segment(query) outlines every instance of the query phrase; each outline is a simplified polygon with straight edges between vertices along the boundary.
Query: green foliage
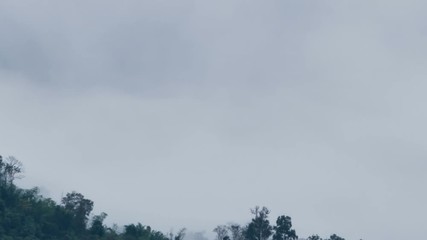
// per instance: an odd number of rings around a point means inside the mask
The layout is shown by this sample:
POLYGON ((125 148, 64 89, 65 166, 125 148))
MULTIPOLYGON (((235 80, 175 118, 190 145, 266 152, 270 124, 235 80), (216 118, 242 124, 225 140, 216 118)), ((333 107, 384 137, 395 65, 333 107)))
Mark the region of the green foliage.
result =
POLYGON ((124 240, 169 240, 167 237, 160 232, 152 230, 150 226, 144 226, 140 223, 136 224, 132 224, 124 226, 125 231, 122 235, 124 240))
MULTIPOLYGON (((324 240, 345 240, 344 238, 340 237, 335 234, 333 234, 328 238, 324 240)), ((309 239, 306 240, 322 240, 322 238, 321 238, 317 235, 313 235, 307 238, 309 239)))
POLYGON ((173 232, 170 232, 169 234, 169 238, 167 239, 172 240, 183 240, 184 236, 185 238, 186 228, 183 228, 179 230, 177 234, 174 235, 173 232))
POLYGON ((237 224, 230 224, 228 227, 229 231, 231 234, 231 240, 244 240, 245 236, 244 235, 244 228, 237 224))
POLYGON ((309 239, 306 240, 322 240, 322 238, 321 238, 317 235, 313 235, 307 238, 309 239))
POLYGON ((13 181, 17 178, 21 178, 22 176, 18 174, 22 173, 23 169, 22 163, 15 158, 10 156, 4 159, 2 158, 4 157, 0 156, 0 185, 12 185, 13 181))
POLYGON ((346 240, 344 238, 340 237, 335 234, 334 234, 330 236, 329 240, 346 240))
POLYGON ((279 216, 276 221, 276 226, 274 226, 274 228, 275 232, 273 236, 273 240, 296 240, 298 237, 295 230, 290 228, 292 228, 292 226, 291 217, 282 215, 284 216, 279 216))
POLYGON ((219 225, 212 231, 215 232, 217 234, 216 239, 217 240, 223 240, 227 238, 228 239, 229 239, 228 232, 229 229, 228 228, 226 225, 219 225))
POLYGON ((21 189, 14 185, 14 180, 20 177, 22 170, 22 165, 19 161, 12 157, 4 159, 0 156, 0 240, 128 240, 169 240, 161 232, 155 231, 149 227, 138 224, 127 225, 125 233, 119 233, 115 230, 107 227, 103 223, 108 214, 104 213, 93 216, 90 222, 89 217, 94 205, 93 201, 85 198, 81 193, 74 192, 68 193, 62 200, 60 205, 51 199, 41 196, 37 187, 29 190, 21 189))
POLYGON ((76 232, 85 232, 86 228, 88 217, 93 208, 93 201, 83 198, 85 197, 81 194, 73 191, 72 193, 67 193, 65 197, 61 201, 67 213, 67 214, 71 216, 71 223, 76 232))
POLYGON ((106 213, 102 213, 99 215, 97 215, 93 217, 91 226, 89 230, 91 234, 101 237, 105 236, 107 230, 106 226, 104 226, 103 222, 107 216, 107 214, 106 213))
POLYGON ((62 200, 62 204, 58 205, 52 200, 41 196, 37 188, 26 190, 18 188, 14 185, 6 185, 4 184, 0 186, 0 239, 5 240, 9 239, 14 240, 169 240, 161 232, 155 231, 148 226, 144 226, 139 223, 135 226, 134 224, 126 225, 124 233, 119 234, 114 230, 105 226, 103 223, 108 214, 104 213, 96 215, 89 222, 89 215, 93 208, 93 202, 77 192, 68 193, 62 200))
MULTIPOLYGON (((222 225, 218 225, 213 231, 217 233, 217 240, 230 240, 266 240, 271 239, 270 236, 273 235, 272 240, 297 240, 298 238, 296 231, 292 228, 292 224, 291 217, 283 215, 278 217, 276 221, 276 225, 274 227, 270 226, 268 218, 270 211, 265 207, 261 208, 257 206, 250 211, 254 216, 249 224, 247 224, 244 228, 237 224, 231 224, 227 226, 222 225)), ((324 240, 345 240, 344 238, 340 237, 335 234, 324 240)), ((312 235, 307 238, 307 240, 322 240, 322 238, 317 235, 312 235)))
POLYGON ((254 217, 247 227, 244 235, 247 240, 266 240, 271 236, 273 232, 272 231, 273 229, 269 222, 268 218, 268 214, 271 212, 265 207, 264 206, 261 210, 259 206, 254 207, 251 211, 254 216, 254 217))

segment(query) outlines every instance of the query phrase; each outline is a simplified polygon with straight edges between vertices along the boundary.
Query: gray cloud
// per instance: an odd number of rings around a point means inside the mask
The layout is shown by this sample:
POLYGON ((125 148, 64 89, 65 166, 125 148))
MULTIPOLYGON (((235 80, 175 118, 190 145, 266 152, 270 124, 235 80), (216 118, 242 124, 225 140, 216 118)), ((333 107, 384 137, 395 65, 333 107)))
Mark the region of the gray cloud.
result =
POLYGON ((250 219, 248 208, 258 204, 269 206, 273 213, 290 215, 300 236, 318 233, 324 236, 334 231, 351 239, 415 239, 424 236, 422 223, 427 210, 424 205, 427 196, 422 189, 426 182, 426 127, 427 113, 422 106, 425 101, 426 50, 425 3, 421 1, 331 1, 327 2, 289 1, 256 2, 252 1, 181 2, 99 1, 86 2, 24 1, 5 1, 0 4, 0 30, 6 33, 0 40, 0 109, 3 115, 0 126, 2 154, 13 154, 25 163, 28 177, 22 181, 23 186, 42 185, 57 200, 62 192, 77 189, 95 201, 98 210, 108 212, 111 219, 123 223, 140 221, 166 231, 183 225, 195 230, 211 230, 216 225, 232 221, 244 223, 250 219))

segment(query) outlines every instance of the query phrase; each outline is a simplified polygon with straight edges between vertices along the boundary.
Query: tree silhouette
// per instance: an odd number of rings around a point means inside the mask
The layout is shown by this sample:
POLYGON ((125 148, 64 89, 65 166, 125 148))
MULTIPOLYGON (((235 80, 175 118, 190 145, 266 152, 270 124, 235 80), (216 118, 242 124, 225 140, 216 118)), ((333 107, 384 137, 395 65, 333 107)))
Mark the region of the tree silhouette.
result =
POLYGON ((268 214, 271 212, 265 207, 264 206, 261 210, 259 206, 257 206, 253 209, 251 209, 251 213, 255 216, 252 220, 248 225, 245 232, 245 236, 247 240, 267 240, 272 234, 272 227, 269 222, 268 218, 268 214))
POLYGON ((276 226, 274 226, 274 228, 275 232, 273 236, 273 240, 294 240, 298 238, 296 234, 295 230, 291 229, 292 227, 291 217, 282 215, 284 216, 279 216, 276 221, 276 226))

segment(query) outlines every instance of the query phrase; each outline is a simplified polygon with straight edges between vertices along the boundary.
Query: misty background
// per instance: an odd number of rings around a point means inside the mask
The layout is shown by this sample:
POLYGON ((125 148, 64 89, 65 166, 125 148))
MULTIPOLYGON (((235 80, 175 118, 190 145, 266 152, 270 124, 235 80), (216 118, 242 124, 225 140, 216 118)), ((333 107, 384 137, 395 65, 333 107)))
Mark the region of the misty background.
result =
POLYGON ((420 239, 425 236, 427 148, 426 132, 427 20, 425 1, 348 1, 342 0, 320 1, 189 1, 100 1, 5 0, 0 2, 0 147, 3 155, 13 155, 25 164, 26 177, 17 184, 25 187, 42 186, 43 193, 58 201, 64 193, 75 190, 96 202, 95 212, 106 211, 109 215, 106 222, 122 224, 138 221, 164 231, 185 227, 194 232, 204 231, 208 237, 216 225, 231 222, 243 224, 250 220, 249 208, 263 204, 272 210, 271 223, 280 214, 290 215, 298 236, 339 234, 348 239, 420 239))

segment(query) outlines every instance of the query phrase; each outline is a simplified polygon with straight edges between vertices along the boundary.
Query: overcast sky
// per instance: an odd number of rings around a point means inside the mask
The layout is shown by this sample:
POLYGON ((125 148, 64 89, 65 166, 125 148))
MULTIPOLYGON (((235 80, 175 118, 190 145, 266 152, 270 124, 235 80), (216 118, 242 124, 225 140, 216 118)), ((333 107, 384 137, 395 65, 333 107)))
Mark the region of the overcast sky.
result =
POLYGON ((332 232, 350 239, 392 240, 421 239, 426 236, 425 217, 427 213, 427 112, 425 104, 427 100, 427 1, 351 1, 339 0, 317 1, 234 1, 226 0, 204 1, 112 1, 2 0, 0 6, 0 155, 14 155, 25 164, 26 176, 18 185, 25 187, 40 186, 44 194, 56 200, 69 191, 76 190, 95 202, 95 213, 107 211, 109 223, 125 224, 138 221, 164 231, 186 227, 192 231, 205 231, 209 234, 216 225, 231 222, 246 224, 251 218, 249 209, 255 205, 268 206, 272 212, 271 223, 280 214, 290 215, 298 235, 303 238, 315 233, 327 238, 332 232))

